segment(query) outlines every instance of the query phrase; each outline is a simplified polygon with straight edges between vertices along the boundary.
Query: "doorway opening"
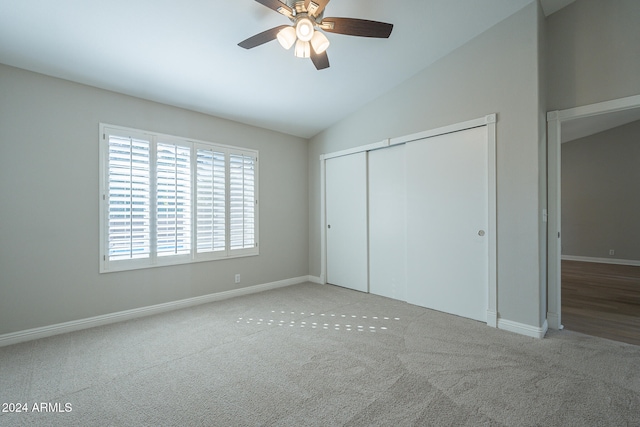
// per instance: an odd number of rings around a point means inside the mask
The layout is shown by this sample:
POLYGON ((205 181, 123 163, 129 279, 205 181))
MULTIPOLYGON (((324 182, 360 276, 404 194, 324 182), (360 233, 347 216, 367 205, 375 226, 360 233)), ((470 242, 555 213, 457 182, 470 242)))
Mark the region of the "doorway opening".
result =
MULTIPOLYGON (((549 199, 548 256, 548 310, 547 317, 550 328, 563 329, 562 313, 563 305, 562 295, 572 299, 577 293, 582 297, 599 287, 604 290, 605 298, 614 298, 624 303, 635 300, 627 291, 622 291, 624 296, 614 296, 611 283, 606 277, 626 275, 632 289, 640 293, 640 285, 634 277, 635 271, 626 271, 620 272, 618 267, 633 267, 628 265, 618 266, 609 262, 606 257, 577 257, 565 256, 563 261, 562 229, 562 143, 587 137, 640 120, 640 95, 564 110, 549 112, 547 116, 548 124, 548 167, 549 199), (592 282, 604 281, 595 288, 585 288, 584 282, 592 282), (568 284, 563 293, 563 278, 568 284)), ((599 323, 599 329, 610 329, 619 332, 627 326, 615 321, 608 326, 599 323)), ((583 306, 591 305, 600 306, 613 304, 611 302, 591 300, 589 304, 573 300, 571 304, 583 306)), ((571 305, 566 307, 567 321, 574 322, 571 305)), ((629 310, 637 313, 640 309, 640 305, 629 310)), ((597 335, 597 327, 592 327, 592 335, 597 335)), ((578 327, 574 323, 571 328, 575 331, 578 327)), ((606 338, 616 339, 615 334, 606 338)), ((637 319, 640 323, 640 312, 637 319)))

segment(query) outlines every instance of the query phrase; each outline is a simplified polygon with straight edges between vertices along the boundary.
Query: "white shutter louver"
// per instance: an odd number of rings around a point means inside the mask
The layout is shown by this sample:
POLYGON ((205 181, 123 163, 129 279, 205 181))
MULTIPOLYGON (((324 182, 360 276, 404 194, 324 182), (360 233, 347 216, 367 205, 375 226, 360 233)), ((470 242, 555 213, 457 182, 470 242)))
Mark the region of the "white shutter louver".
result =
POLYGON ((151 224, 150 211, 150 144, 148 140, 109 135, 108 147, 108 259, 112 261, 141 258, 148 258, 150 254, 150 228, 151 224))
POLYGON ((225 153, 207 149, 197 149, 197 182, 196 186, 197 208, 197 224, 196 229, 197 253, 226 251, 226 190, 225 153))
POLYGON ((255 237, 255 175, 256 159, 252 156, 240 154, 229 154, 230 171, 229 176, 230 183, 229 187, 230 211, 229 217, 230 221, 230 250, 254 248, 256 246, 255 237))
POLYGON ((157 218, 156 232, 157 246, 157 256, 188 254, 191 252, 191 172, 190 147, 165 143, 157 143, 157 150, 156 212, 157 218))

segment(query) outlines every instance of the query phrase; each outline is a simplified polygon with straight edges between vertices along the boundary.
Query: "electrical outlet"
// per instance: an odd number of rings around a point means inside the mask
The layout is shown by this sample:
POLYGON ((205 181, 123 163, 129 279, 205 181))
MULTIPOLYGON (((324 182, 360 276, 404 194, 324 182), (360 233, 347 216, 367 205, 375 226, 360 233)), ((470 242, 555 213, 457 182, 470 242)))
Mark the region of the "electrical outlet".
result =
POLYGON ((609 251, 609 255, 611 255, 611 256, 615 254, 615 250, 614 249, 610 249, 609 251))
POLYGON ((241 279, 241 278, 240 274, 235 274, 235 283, 238 284, 240 283, 241 279))

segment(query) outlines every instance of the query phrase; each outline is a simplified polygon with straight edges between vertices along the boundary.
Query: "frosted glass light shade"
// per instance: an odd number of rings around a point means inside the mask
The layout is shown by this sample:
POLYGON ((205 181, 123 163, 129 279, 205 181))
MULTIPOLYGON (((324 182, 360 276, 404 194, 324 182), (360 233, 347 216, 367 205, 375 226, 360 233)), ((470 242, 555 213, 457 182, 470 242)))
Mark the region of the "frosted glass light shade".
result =
POLYGON ((313 47, 314 51, 319 54, 324 52, 329 47, 330 43, 326 36, 320 31, 315 31, 313 36, 310 42, 313 47))
POLYGON ((310 43, 306 41, 303 41, 299 39, 296 43, 294 54, 296 57, 303 58, 309 58, 310 56, 310 43))
POLYGON ((281 46, 287 50, 291 48, 296 41, 296 30, 292 27, 287 27, 279 31, 277 35, 277 39, 281 46))
POLYGON ((311 20, 307 18, 303 18, 297 21, 296 28, 296 32, 297 38, 305 42, 310 41, 314 34, 314 26, 311 20))

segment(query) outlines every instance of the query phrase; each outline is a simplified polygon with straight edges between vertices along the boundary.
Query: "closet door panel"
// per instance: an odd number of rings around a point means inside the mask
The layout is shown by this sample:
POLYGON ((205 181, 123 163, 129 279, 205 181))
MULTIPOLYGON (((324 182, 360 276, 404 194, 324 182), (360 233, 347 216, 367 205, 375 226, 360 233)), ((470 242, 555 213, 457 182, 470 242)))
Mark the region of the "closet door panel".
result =
POLYGON ((486 321, 488 304, 488 266, 489 262, 488 229, 488 143, 486 126, 424 139, 407 144, 407 301, 414 304, 481 321, 486 321))
POLYGON ((369 152, 369 277, 371 293, 399 300, 406 300, 406 225, 405 221, 406 211, 405 207, 406 201, 405 145, 392 147, 369 152))
POLYGON ((355 154, 327 159, 325 164, 326 238, 327 264, 327 283, 364 292, 368 292, 368 253, 367 200, 367 152, 363 152, 355 154))

